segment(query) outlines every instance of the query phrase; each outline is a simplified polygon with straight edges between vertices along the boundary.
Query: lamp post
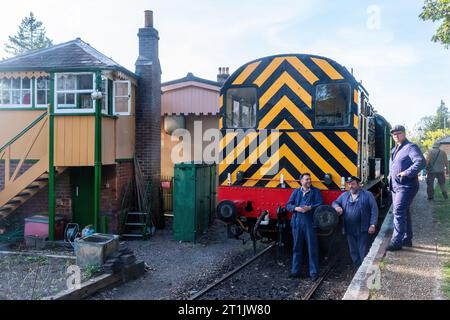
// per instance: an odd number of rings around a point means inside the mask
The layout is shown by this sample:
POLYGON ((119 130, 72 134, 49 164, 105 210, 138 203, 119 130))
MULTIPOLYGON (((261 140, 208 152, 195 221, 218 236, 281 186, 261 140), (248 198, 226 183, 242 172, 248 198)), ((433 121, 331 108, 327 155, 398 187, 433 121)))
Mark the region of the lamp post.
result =
POLYGON ((91 98, 94 100, 95 114, 95 127, 94 168, 94 228, 96 232, 99 232, 99 219, 100 211, 101 203, 100 205, 101 183, 101 167, 102 163, 101 152, 101 120, 102 94, 99 89, 101 86, 101 73, 97 71, 96 76, 96 90, 91 94, 91 98))

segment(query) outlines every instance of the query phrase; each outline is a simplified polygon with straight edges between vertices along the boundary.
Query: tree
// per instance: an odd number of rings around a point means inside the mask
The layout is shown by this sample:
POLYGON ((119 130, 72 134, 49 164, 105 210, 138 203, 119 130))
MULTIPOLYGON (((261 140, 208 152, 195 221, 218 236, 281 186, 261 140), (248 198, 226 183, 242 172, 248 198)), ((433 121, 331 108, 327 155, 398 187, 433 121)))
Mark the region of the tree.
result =
POLYGON ((426 116, 420 119, 420 120, 414 127, 414 129, 411 133, 411 139, 414 143, 418 144, 423 151, 424 151, 430 148, 436 139, 441 138, 448 134, 449 130, 444 130, 449 128, 448 122, 450 115, 445 103, 442 99, 439 107, 438 107, 435 116, 426 116))
POLYGON ((443 129, 449 128, 448 127, 447 122, 449 118, 449 112, 443 100, 441 100, 441 103, 437 111, 436 116, 433 123, 431 127, 432 130, 443 129))
POLYGON ((425 150, 427 150, 431 149, 433 145, 437 140, 442 138, 445 136, 444 131, 443 129, 439 129, 435 131, 429 131, 425 134, 425 138, 422 142, 422 145, 425 150))
POLYGON ((5 46, 5 51, 9 54, 13 56, 27 52, 32 50, 44 48, 51 46, 53 44, 51 40, 46 36, 46 32, 42 22, 37 20, 31 11, 29 16, 24 18, 21 23, 18 30, 17 34, 13 36, 9 36, 9 42, 5 46))
POLYGON ((439 42, 443 44, 446 49, 448 49, 450 44, 450 0, 425 0, 422 13, 418 16, 425 21, 430 20, 434 22, 441 22, 440 26, 439 26, 435 35, 433 35, 432 40, 434 42, 439 42))
POLYGON ((448 122, 450 115, 445 103, 442 99, 440 105, 436 111, 436 115, 432 116, 426 116, 422 118, 417 125, 418 131, 420 131, 424 134, 429 131, 435 131, 441 129, 448 128, 448 122))

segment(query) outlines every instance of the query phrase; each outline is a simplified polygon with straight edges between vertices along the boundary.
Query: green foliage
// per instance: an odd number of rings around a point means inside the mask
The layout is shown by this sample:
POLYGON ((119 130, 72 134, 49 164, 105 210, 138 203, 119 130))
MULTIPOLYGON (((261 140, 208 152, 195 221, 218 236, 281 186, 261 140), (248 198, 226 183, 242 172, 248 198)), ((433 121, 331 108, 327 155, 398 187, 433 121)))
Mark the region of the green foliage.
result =
POLYGON ((423 8, 423 12, 418 16, 425 21, 430 20, 434 22, 441 22, 438 28, 436 34, 432 38, 432 42, 439 42, 443 44, 446 49, 448 49, 450 44, 450 0, 425 0, 423 8))
POLYGON ((426 132, 424 139, 421 143, 425 150, 427 150, 431 149, 436 140, 443 138, 445 136, 444 131, 443 129, 439 129, 435 131, 430 131, 426 132))
POLYGON ((15 56, 32 50, 44 48, 51 46, 53 44, 51 40, 46 36, 46 32, 42 22, 37 20, 31 11, 29 16, 24 18, 21 23, 18 30, 17 34, 13 36, 9 36, 8 43, 5 44, 5 51, 12 56, 15 56))
POLYGON ((444 293, 448 300, 449 298, 450 300, 450 261, 447 261, 444 265, 443 276, 443 280, 444 282, 442 288, 444 293))
MULTIPOLYGON (((450 233, 450 217, 449 213, 450 209, 450 202, 444 199, 441 193, 439 186, 436 186, 435 191, 435 200, 432 205, 434 221, 436 222, 437 240, 438 251, 442 252, 444 258, 446 252, 449 252, 450 244, 450 237, 448 236, 450 233)), ((450 299, 450 260, 444 261, 442 272, 441 288, 443 293, 447 299, 450 299)), ((446 183, 446 187, 448 194, 450 191, 450 184, 446 183)))
POLYGON ((84 268, 84 272, 87 279, 89 279, 91 278, 101 271, 101 266, 97 265, 88 265, 84 268))
POLYGON ((439 107, 438 107, 435 116, 428 116, 424 117, 416 124, 414 129, 409 136, 409 139, 413 142, 419 145, 423 151, 430 149, 434 142, 438 139, 442 138, 450 133, 449 126, 450 114, 446 105, 442 99, 439 107))

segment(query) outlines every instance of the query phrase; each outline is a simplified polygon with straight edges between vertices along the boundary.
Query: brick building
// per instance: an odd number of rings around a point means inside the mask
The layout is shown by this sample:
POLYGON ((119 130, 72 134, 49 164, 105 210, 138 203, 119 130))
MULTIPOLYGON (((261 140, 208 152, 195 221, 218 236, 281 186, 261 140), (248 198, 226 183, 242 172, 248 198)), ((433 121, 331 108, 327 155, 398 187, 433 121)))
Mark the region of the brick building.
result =
POLYGON ((21 217, 41 213, 49 214, 49 237, 53 239, 53 226, 56 213, 64 215, 66 220, 79 223, 81 228, 89 224, 94 225, 98 231, 118 232, 123 195, 134 177, 134 159, 137 159, 145 180, 152 181, 153 191, 152 212, 159 213, 160 143, 161 71, 158 55, 158 32, 153 26, 153 13, 146 10, 144 27, 138 30, 139 55, 137 59, 135 73, 126 69, 78 38, 74 40, 0 61, 0 219, 16 215, 21 217))

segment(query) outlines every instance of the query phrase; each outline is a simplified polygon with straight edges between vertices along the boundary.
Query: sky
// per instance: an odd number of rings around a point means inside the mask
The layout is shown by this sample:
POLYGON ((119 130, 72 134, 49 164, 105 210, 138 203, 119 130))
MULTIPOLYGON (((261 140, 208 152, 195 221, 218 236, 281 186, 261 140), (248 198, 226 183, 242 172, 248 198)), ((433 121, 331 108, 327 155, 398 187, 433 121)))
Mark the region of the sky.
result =
POLYGON ((76 1, 58 0, 15 0, 3 5, 0 14, 0 58, 7 56, 3 49, 9 35, 15 34, 22 19, 32 11, 46 28, 47 34, 56 44, 80 37, 98 50, 132 71, 138 54, 137 30, 144 24, 144 10, 154 10, 155 27, 160 35, 160 59, 162 66, 162 80, 167 81, 183 77, 189 72, 207 79, 215 80, 218 67, 229 67, 232 72, 249 61, 269 55, 288 53, 305 53, 326 56, 353 70, 356 78, 361 81, 370 94, 369 99, 375 109, 393 124, 404 124, 410 129, 424 116, 434 114, 442 98, 450 108, 450 50, 446 50, 441 44, 430 42, 438 24, 418 19, 424 0, 384 0, 380 1, 342 0, 279 0, 275 1, 237 0, 198 0, 194 1, 172 0, 108 0, 80 0, 76 1))

